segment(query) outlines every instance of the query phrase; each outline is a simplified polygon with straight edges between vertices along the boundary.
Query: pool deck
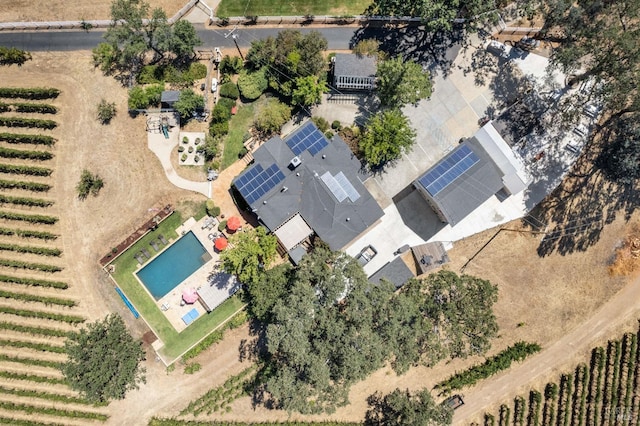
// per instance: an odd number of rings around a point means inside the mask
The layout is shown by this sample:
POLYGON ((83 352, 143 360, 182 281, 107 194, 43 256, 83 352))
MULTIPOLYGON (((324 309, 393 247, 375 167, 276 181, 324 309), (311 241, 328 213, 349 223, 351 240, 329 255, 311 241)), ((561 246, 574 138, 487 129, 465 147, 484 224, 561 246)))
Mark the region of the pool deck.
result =
MULTIPOLYGON (((181 318, 194 308, 198 311, 199 317, 206 314, 206 310, 198 300, 192 304, 187 304, 183 302, 182 297, 183 291, 192 288, 198 290, 200 287, 208 285, 208 278, 214 272, 216 267, 219 263, 219 254, 214 250, 213 241, 209 238, 209 234, 219 234, 217 220, 209 229, 203 226, 208 218, 210 217, 206 216, 198 221, 192 218, 189 219, 175 230, 180 236, 192 231, 197 238, 211 257, 211 259, 172 290, 166 295, 156 301, 157 307, 161 310, 178 333, 187 328, 187 324, 181 318)), ((172 241, 155 255, 152 260, 165 250, 176 241, 172 241)), ((148 291, 141 281, 141 285, 148 291)))

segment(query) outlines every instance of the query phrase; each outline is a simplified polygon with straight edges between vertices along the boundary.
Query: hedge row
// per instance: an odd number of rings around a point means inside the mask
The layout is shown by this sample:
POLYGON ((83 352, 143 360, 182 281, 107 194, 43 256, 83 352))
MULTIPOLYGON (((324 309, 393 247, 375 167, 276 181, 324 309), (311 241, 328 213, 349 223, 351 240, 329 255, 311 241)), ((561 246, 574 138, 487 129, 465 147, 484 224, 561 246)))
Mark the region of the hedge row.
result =
POLYGON ((20 373, 16 373, 5 371, 0 370, 0 377, 10 379, 29 381, 39 383, 62 384, 67 384, 66 380, 58 378, 20 373))
POLYGON ((502 370, 509 368, 513 361, 520 361, 526 358, 527 356, 540 351, 541 347, 537 344, 533 343, 528 343, 520 341, 502 351, 494 356, 487 359, 484 363, 473 366, 466 370, 457 373, 445 380, 437 384, 434 388, 441 390, 445 394, 451 391, 475 384, 479 380, 484 379, 493 375, 502 370))
POLYGON ((54 201, 43 199, 38 199, 26 197, 16 197, 0 194, 0 204, 11 204, 32 207, 48 207, 52 205, 54 201))
POLYGON ((0 113, 2 112, 6 112, 10 111, 10 104, 5 104, 7 103, 0 102, 0 113))
POLYGON ((35 302, 42 303, 46 305, 54 305, 70 307, 74 307, 77 303, 73 300, 69 299, 65 299, 54 297, 45 296, 29 294, 25 293, 15 293, 3 290, 0 289, 0 298, 3 298, 19 300, 27 302, 35 302))
POLYGON ((4 87, 0 89, 0 98, 9 98, 32 99, 50 99, 57 98, 60 93, 60 90, 53 88, 8 88, 4 87))
POLYGON ((44 287, 62 289, 68 289, 68 284, 64 282, 46 280, 42 279, 29 278, 25 277, 17 277, 6 275, 0 275, 0 282, 10 283, 31 286, 40 287, 44 287))
MULTIPOLYGON (((38 359, 18 357, 11 356, 3 354, 0 354, 0 361, 12 362, 21 364, 52 368, 59 369, 62 363, 53 361, 38 359)), ((9 393, 7 392, 3 392, 4 387, 0 386, 0 393, 9 393)))
POLYGON ((53 129, 57 127, 57 123, 55 121, 20 117, 0 117, 0 126, 11 127, 39 128, 44 129, 53 129))
POLYGON ((19 332, 28 334, 55 337, 68 337, 68 332, 61 330, 51 328, 43 327, 31 326, 13 323, 5 321, 0 321, 0 329, 19 332))
POLYGON ((51 233, 43 231, 23 230, 19 229, 5 228, 0 227, 0 235, 13 236, 13 235, 18 236, 24 238, 35 238, 45 240, 54 240, 58 238, 58 235, 51 233))
POLYGON ((0 266, 10 267, 20 269, 36 270, 44 272, 59 272, 63 270, 63 268, 55 265, 35 263, 28 262, 15 260, 4 259, 0 259, 0 266))
POLYGON ((41 167, 35 166, 19 165, 11 164, 4 164, 0 163, 0 173, 14 174, 18 174, 36 176, 50 176, 53 170, 48 168, 41 167))
POLYGON ((43 247, 15 245, 15 244, 0 243, 0 251, 11 251, 21 253, 27 253, 48 256, 53 256, 58 257, 62 252, 60 249, 43 247))
POLYGON ((108 420, 108 416, 100 413, 88 412, 73 410, 69 410, 46 407, 30 405, 26 404, 9 402, 7 401, 0 401, 0 408, 13 411, 22 411, 28 414, 41 414, 74 418, 80 418, 104 421, 108 420))
POLYGON ((28 113, 54 114, 58 113, 58 108, 52 105, 39 103, 12 103, 13 107, 17 112, 28 113))
POLYGON ((49 319, 68 323, 73 324, 81 323, 85 321, 85 319, 79 316, 71 315, 58 314, 40 311, 34 311, 23 309, 19 309, 8 307, 4 307, 0 306, 0 313, 10 314, 23 317, 36 318, 49 319))
POLYGON ((42 391, 28 389, 21 389, 5 387, 0 385, 0 393, 19 396, 25 397, 29 397, 47 400, 64 403, 88 405, 92 405, 92 403, 82 398, 58 394, 42 391))
POLYGON ((43 135, 37 135, 9 133, 0 133, 0 141, 1 141, 13 144, 29 144, 40 145, 53 146, 57 140, 51 136, 43 135))
POLYGON ((0 424, 5 424, 13 426, 67 426, 60 423, 52 423, 46 422, 48 423, 37 422, 33 420, 29 420, 17 419, 0 416, 0 424))
POLYGON ((56 346, 48 344, 24 341, 8 340, 4 339, 0 339, 0 346, 6 347, 23 348, 32 349, 37 351, 59 353, 65 353, 66 351, 63 346, 56 346))
POLYGON ((16 213, 5 211, 0 211, 0 219, 13 220, 20 221, 24 221, 32 223, 49 224, 54 224, 58 221, 58 217, 39 215, 32 215, 26 214, 16 213))
POLYGON ((312 422, 293 421, 271 422, 254 422, 248 423, 242 422, 220 421, 193 421, 173 419, 165 419, 154 417, 150 419, 148 426, 248 426, 252 425, 259 426, 361 426, 361 423, 338 422, 334 421, 312 422))
POLYGON ((0 180, 0 189, 21 189, 36 192, 46 192, 51 189, 51 185, 36 182, 22 181, 0 180))
POLYGON ((53 156, 52 152, 42 151, 38 151, 22 150, 0 147, 0 157, 5 158, 12 158, 32 160, 43 161, 50 160, 53 156))

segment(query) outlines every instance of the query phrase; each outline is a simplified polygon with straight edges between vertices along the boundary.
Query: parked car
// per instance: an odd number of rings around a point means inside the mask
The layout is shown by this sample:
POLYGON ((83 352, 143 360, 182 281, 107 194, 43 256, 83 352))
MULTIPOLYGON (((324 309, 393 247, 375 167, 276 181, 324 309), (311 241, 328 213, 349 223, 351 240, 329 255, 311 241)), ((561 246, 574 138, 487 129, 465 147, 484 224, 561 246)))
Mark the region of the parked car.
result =
POLYGON ((464 401, 461 395, 457 394, 451 396, 444 401, 444 404, 449 406, 450 407, 455 410, 456 409, 463 405, 464 405, 464 401))
POLYGON ((218 82, 217 78, 213 77, 211 81, 211 92, 214 93, 217 91, 218 86, 218 82))
POLYGON ((373 246, 369 245, 368 244, 356 257, 356 258, 361 265, 366 265, 371 259, 377 255, 377 251, 373 246))

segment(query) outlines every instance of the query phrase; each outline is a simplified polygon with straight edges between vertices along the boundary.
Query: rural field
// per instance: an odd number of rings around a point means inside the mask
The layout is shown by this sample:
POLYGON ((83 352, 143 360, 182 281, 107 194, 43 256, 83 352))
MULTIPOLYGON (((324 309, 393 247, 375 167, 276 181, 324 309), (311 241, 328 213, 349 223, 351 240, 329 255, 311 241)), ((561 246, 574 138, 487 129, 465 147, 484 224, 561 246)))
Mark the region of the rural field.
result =
MULTIPOLYGON (((53 407, 53 395, 76 396, 61 384, 54 364, 64 360, 58 349, 63 341, 60 331, 73 329, 78 322, 100 319, 110 312, 120 312, 136 338, 148 331, 141 320, 134 321, 113 289, 112 283, 98 265, 98 261, 151 214, 149 210, 172 203, 184 212, 204 198, 170 186, 158 161, 147 148, 144 116, 133 120, 126 112, 127 93, 113 78, 105 77, 92 66, 90 52, 34 53, 33 58, 21 67, 0 67, 1 87, 51 87, 60 91, 55 97, 28 101, 0 97, 0 133, 29 135, 26 140, 6 135, 0 146, 0 218, 0 228, 14 231, 0 231, 0 276, 14 277, 0 280, 0 340, 9 341, 0 352, 0 416, 26 418, 30 406, 53 407), (84 168, 98 174, 106 183, 98 196, 79 201, 75 187, 84 168), (96 108, 101 99, 116 103, 118 114, 110 125, 101 125, 96 118, 96 108), (19 112, 20 103, 48 104, 56 113, 19 112), (18 127, 6 118, 18 117, 40 127, 18 127), (32 122, 24 119, 51 120, 56 123, 32 122), (51 381, 21 375, 27 374, 43 376, 51 381)), ((476 254, 498 231, 490 230, 457 243, 449 254, 452 261, 448 267, 457 272, 473 257, 464 272, 490 280, 499 287, 499 299, 495 307, 501 334, 494 342, 489 356, 520 340, 541 344, 543 351, 584 322, 634 278, 612 278, 607 271, 609 263, 631 225, 640 222, 636 214, 627 222, 621 218, 606 226, 598 242, 584 252, 537 256, 540 237, 527 232, 518 222, 504 226, 515 231, 501 231, 484 250, 476 254)), ((147 347, 148 382, 122 400, 105 407, 89 407, 74 399, 55 405, 71 412, 90 413, 79 419, 70 414, 36 411, 36 418, 68 424, 86 424, 88 415, 110 424, 144 424, 153 416, 179 416, 191 401, 250 367, 250 362, 240 362, 239 345, 250 337, 247 326, 227 332, 226 339, 196 358, 203 368, 193 375, 184 374, 181 367, 169 373, 147 347)), ((247 396, 228 403, 228 410, 207 414, 207 410, 186 410, 180 418, 203 420, 361 420, 367 407, 365 398, 375 391, 388 392, 397 387, 415 390, 432 386, 459 370, 482 361, 479 357, 439 364, 434 368, 417 367, 398 377, 387 367, 352 387, 349 405, 328 416, 300 416, 253 407, 247 396)), ((588 361, 589 349, 600 342, 585 340, 557 360, 557 368, 536 379, 545 383, 556 379, 558 369, 588 361)), ((602 317, 614 331, 617 326, 628 328, 629 318, 602 317)), ((505 401, 512 400, 528 384, 515 381, 505 401)), ((489 383, 508 375, 508 370, 484 382, 489 383)), ((213 187, 218 194, 227 188, 213 187)), ((490 392, 482 397, 492 401, 490 392)), ((610 339, 621 337, 617 331, 610 339)))

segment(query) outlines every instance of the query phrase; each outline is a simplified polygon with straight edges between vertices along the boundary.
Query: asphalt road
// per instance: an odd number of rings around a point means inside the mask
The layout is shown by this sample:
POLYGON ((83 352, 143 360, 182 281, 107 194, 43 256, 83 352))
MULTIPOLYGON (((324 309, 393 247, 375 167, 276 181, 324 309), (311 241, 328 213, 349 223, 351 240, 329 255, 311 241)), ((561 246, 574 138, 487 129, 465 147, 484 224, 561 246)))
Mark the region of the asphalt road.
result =
MULTIPOLYGON (((19 48, 30 51, 70 51, 91 49, 103 41, 104 30, 94 30, 87 31, 78 30, 62 30, 0 33, 0 45, 19 48)), ((314 30, 321 32, 327 40, 329 49, 335 50, 340 49, 348 49, 352 38, 358 27, 332 27, 330 28, 318 28, 314 30)), ((202 41, 202 47, 235 47, 232 36, 224 37, 230 32, 231 28, 223 30, 207 30, 201 25, 197 27, 199 37, 202 41)), ((276 28, 242 28, 232 32, 236 37, 236 41, 240 47, 249 47, 252 41, 270 36, 275 36, 281 30, 276 28)), ((303 28, 300 32, 307 33, 313 29, 303 28)))

